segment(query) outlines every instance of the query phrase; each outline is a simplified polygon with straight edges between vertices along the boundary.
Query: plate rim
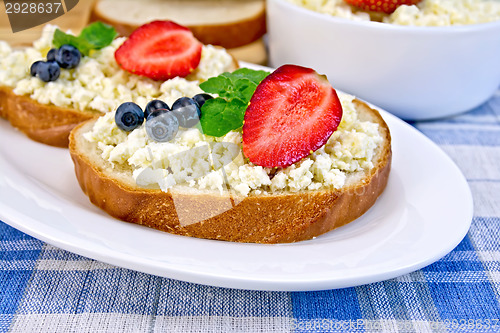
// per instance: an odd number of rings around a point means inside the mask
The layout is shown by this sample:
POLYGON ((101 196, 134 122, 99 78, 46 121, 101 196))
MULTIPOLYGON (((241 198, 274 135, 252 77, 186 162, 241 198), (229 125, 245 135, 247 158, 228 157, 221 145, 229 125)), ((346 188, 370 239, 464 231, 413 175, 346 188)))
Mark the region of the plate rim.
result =
MULTIPOLYGON (((100 253, 101 248, 87 249, 70 243, 67 238, 57 238, 59 231, 51 235, 42 230, 37 230, 36 223, 44 225, 43 221, 23 222, 24 213, 14 210, 0 202, 0 219, 11 226, 33 237, 64 250, 89 258, 120 267, 155 275, 190 282, 220 287, 252 290, 281 291, 306 291, 344 288, 382 281, 418 270, 438 260, 454 249, 466 235, 470 227, 473 216, 473 203, 470 188, 462 172, 449 156, 435 143, 415 128, 391 114, 369 103, 368 104, 378 110, 388 124, 392 134, 393 132, 391 126, 396 127, 402 126, 405 131, 410 131, 439 153, 459 175, 466 190, 463 194, 470 207, 463 207, 465 211, 464 221, 455 238, 431 258, 426 258, 410 265, 403 266, 396 270, 382 271, 375 274, 361 276, 354 282, 349 283, 322 276, 316 279, 312 276, 306 281, 302 279, 281 279, 269 276, 261 278, 247 277, 233 272, 233 276, 186 269, 174 264, 169 266, 155 265, 156 261, 136 255, 131 256, 118 250, 108 249, 108 252, 100 253)), ((1 164, 9 165, 2 154, 0 158, 0 171, 4 171, 1 164)), ((153 230, 157 232, 170 237, 178 237, 181 241, 187 237, 168 234, 153 230)), ((6 188, 2 183, 2 172, 0 178, 0 191, 6 188)), ((251 246, 279 246, 281 245, 253 244, 251 246)), ((106 219, 115 220, 111 216, 102 216, 106 219)), ((225 242, 225 244, 237 244, 241 247, 242 243, 235 243, 225 242)), ((302 242, 298 242, 287 246, 293 246, 302 242)), ((4 149, 0 143, 0 152, 4 149)), ((18 176, 22 178, 23 174, 19 172, 18 176)), ((77 205, 68 200, 68 204, 77 205)), ((85 208, 76 206, 77 210, 85 208)), ((267 69, 261 65, 256 67, 267 69)), ((217 242, 209 240, 200 241, 217 242)), ((116 220, 118 224, 123 222, 116 220)), ((192 243, 190 240, 184 243, 192 243)), ((24 180, 29 183, 29 179, 24 180)))

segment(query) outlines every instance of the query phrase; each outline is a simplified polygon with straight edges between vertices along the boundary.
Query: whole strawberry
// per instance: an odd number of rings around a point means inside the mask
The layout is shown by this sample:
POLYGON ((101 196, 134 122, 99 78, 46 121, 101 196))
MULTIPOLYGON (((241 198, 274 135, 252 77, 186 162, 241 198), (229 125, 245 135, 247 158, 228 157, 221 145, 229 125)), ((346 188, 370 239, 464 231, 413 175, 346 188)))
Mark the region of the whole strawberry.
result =
POLYGON ((345 2, 351 5, 366 11, 383 12, 389 14, 395 11, 398 6, 405 5, 414 5, 420 2, 422 0, 345 0, 345 2))

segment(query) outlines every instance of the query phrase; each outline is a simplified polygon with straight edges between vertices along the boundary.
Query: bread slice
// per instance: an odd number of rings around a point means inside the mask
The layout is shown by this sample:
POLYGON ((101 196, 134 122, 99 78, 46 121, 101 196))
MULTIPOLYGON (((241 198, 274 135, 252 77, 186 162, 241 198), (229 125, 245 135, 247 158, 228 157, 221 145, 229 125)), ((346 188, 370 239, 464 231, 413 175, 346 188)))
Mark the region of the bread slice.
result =
POLYGON ((15 94, 11 88, 5 87, 0 87, 0 116, 10 121, 11 125, 15 127, 32 139, 38 142, 57 147, 68 147, 69 141, 69 134, 76 125, 85 121, 102 115, 101 111, 81 110, 42 104, 34 100, 27 96, 20 96, 15 94))
POLYGON ((233 194, 222 195, 218 192, 202 191, 176 185, 166 193, 158 189, 138 187, 133 180, 131 170, 113 168, 111 164, 102 158, 96 144, 86 140, 82 135, 92 129, 94 121, 90 121, 80 125, 73 130, 70 137, 70 151, 75 167, 76 176, 82 189, 89 197, 91 202, 113 216, 119 219, 179 235, 238 242, 265 243, 286 243, 310 239, 355 220, 369 209, 383 191, 387 183, 391 164, 391 139, 389 129, 379 113, 362 102, 354 100, 359 120, 377 123, 383 141, 377 148, 372 160, 374 167, 369 170, 348 175, 346 185, 339 190, 331 189, 309 190, 292 193, 288 192, 269 194, 250 195, 246 197, 239 197, 233 194), (208 217, 200 222, 185 224, 178 218, 186 213, 208 217), (232 203, 231 209, 226 208, 228 202, 232 203))
POLYGON ((265 0, 147 0, 143 1, 129 0, 97 0, 91 14, 91 20, 104 22, 114 26, 120 34, 127 36, 140 25, 155 20, 172 20, 191 29, 195 37, 203 43, 221 46, 228 49, 239 47, 256 41, 266 33, 265 0))
POLYGON ((268 56, 267 47, 262 37, 254 42, 235 48, 228 49, 226 51, 239 61, 262 65, 268 65, 268 56))
MULTIPOLYGON (((14 93, 13 88, 0 85, 0 117, 4 118, 10 121, 11 125, 15 127, 32 139, 41 143, 53 146, 67 148, 69 143, 69 135, 72 129, 77 125, 90 119, 96 118, 104 114, 94 110, 83 110, 46 104, 42 104, 28 96, 21 96, 14 93)), ((240 66, 234 56, 231 70, 235 70, 240 66)))
POLYGON ((7 119, 8 113, 8 102, 9 98, 8 97, 11 92, 11 89, 7 87, 1 86, 0 87, 0 117, 3 118, 7 119))

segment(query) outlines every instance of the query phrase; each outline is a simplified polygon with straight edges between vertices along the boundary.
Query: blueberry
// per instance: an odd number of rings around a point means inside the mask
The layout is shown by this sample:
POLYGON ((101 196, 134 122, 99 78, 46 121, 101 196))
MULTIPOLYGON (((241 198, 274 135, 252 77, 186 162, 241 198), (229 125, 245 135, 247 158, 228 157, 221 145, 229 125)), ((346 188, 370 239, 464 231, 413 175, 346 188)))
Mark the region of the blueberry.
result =
POLYGON ((172 112, 165 111, 160 109, 155 111, 148 116, 145 127, 148 135, 152 140, 159 142, 167 142, 172 140, 176 135, 178 131, 179 127, 179 123, 177 119, 172 112))
POLYGON ((44 61, 37 61, 33 63, 30 68, 30 72, 31 76, 36 76, 37 72, 38 65, 44 61))
POLYGON ((51 61, 52 62, 41 62, 36 65, 36 73, 37 75, 42 81, 47 82, 53 81, 57 80, 60 74, 60 69, 59 65, 55 62, 51 61))
POLYGON ((60 67, 67 69, 75 68, 79 63, 81 58, 81 54, 78 49, 71 45, 63 45, 56 51, 55 58, 60 67))
POLYGON ((115 116, 115 121, 118 127, 124 131, 129 132, 133 130, 139 126, 144 122, 144 113, 140 107, 136 104, 132 102, 127 102, 122 104, 117 108, 115 116))
POLYGON ((46 56, 48 62, 49 61, 55 61, 56 53, 57 53, 57 49, 53 48, 49 50, 46 56))
POLYGON ((210 95, 205 93, 201 93, 194 96, 193 99, 198 105, 200 109, 202 109, 201 108, 205 102, 205 101, 209 99, 213 99, 213 96, 210 95))
POLYGON ((151 100, 146 106, 144 112, 145 118, 147 119, 149 115, 150 114, 155 111, 160 109, 169 110, 170 112, 170 107, 164 102, 160 100, 151 100))
POLYGON ((181 97, 173 103, 172 108, 173 113, 177 118, 179 122, 179 126, 186 128, 189 128, 194 126, 198 123, 201 116, 201 112, 199 107, 197 103, 193 99, 186 97, 181 97))

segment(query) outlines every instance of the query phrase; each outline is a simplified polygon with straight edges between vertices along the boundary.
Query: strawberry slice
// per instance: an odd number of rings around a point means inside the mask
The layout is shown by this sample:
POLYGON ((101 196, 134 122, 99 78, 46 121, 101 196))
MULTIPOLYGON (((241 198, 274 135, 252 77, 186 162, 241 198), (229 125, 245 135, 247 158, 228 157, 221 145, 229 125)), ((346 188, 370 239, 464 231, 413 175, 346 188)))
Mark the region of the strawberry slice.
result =
POLYGON ((184 77, 191 73, 194 69, 198 67, 201 57, 202 45, 193 35, 191 31, 187 28, 170 21, 154 21, 140 27, 134 31, 124 43, 115 51, 115 58, 119 66, 129 72, 147 77, 156 80, 166 80, 177 76, 184 77))
POLYGON ((389 14, 395 11, 398 6, 403 5, 413 5, 418 3, 422 0, 345 0, 345 2, 351 5, 366 11, 383 12, 389 14))
POLYGON ((260 83, 251 99, 244 116, 243 135, 243 151, 246 157, 254 164, 266 167, 286 167, 302 159, 321 147, 325 144, 333 132, 337 129, 342 117, 342 106, 335 91, 324 76, 319 75, 313 69, 292 65, 282 65, 260 83))

